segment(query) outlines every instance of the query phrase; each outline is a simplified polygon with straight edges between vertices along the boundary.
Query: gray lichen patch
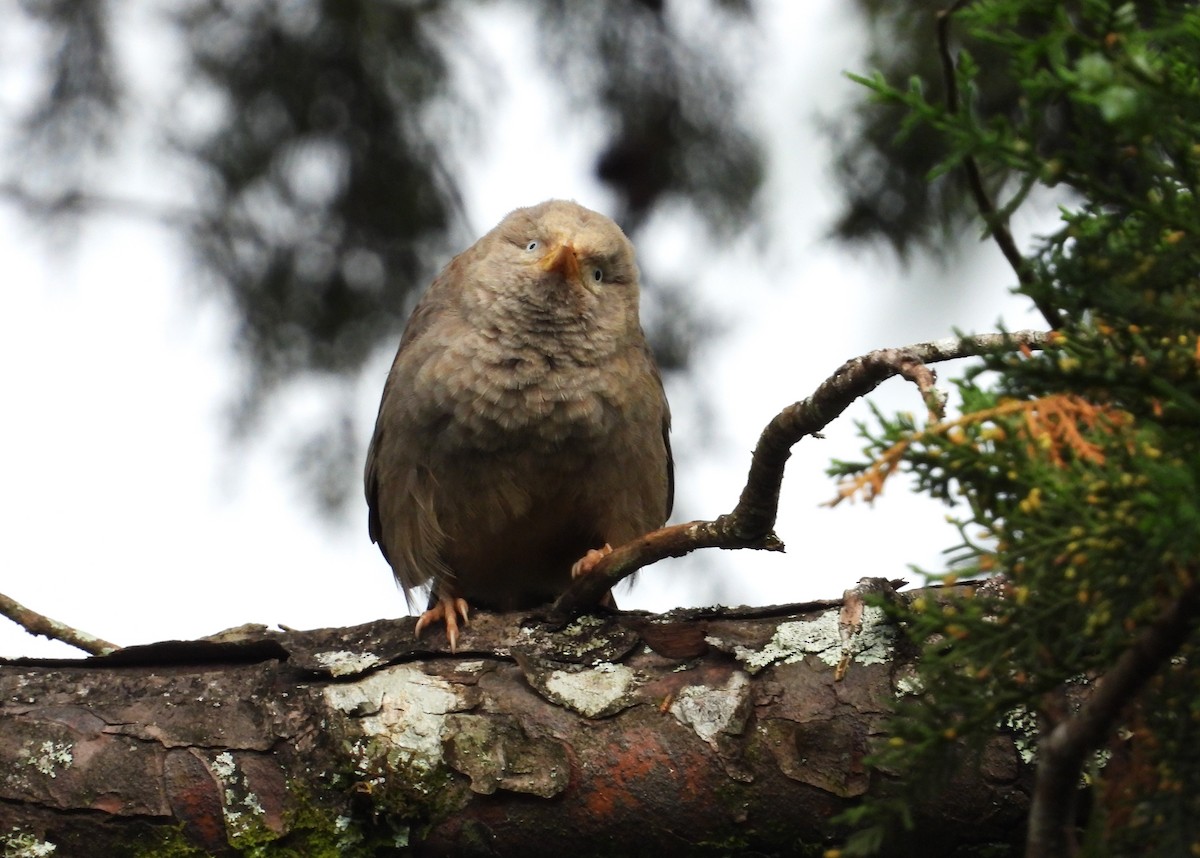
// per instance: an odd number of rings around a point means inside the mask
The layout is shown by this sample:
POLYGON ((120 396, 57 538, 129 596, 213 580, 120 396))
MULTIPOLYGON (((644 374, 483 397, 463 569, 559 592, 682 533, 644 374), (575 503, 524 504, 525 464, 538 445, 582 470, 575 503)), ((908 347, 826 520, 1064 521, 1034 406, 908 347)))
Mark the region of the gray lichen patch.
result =
POLYGON ((258 797, 250 787, 244 772, 239 767, 232 753, 225 751, 217 754, 207 766, 220 787, 222 811, 230 843, 235 844, 243 838, 252 838, 258 835, 264 826, 265 811, 258 797))
POLYGON ((750 681, 745 673, 738 671, 733 673, 722 687, 716 688, 701 685, 685 686, 677 695, 669 710, 680 723, 691 727, 701 739, 716 748, 716 738, 722 734, 739 735, 744 729, 748 712, 750 681))
POLYGON ((894 692, 897 699, 907 696, 915 696, 924 692, 924 686, 920 676, 915 673, 899 675, 894 681, 894 692))
POLYGON ((560 742, 550 738, 536 738, 529 736, 515 717, 504 715, 453 714, 448 716, 449 734, 445 742, 449 763, 453 768, 469 777, 471 790, 477 794, 491 795, 500 789, 550 798, 566 789, 570 778, 570 766, 565 747, 560 742))
MULTIPOLYGON (((389 759, 402 762, 426 771, 432 771, 443 762, 442 740, 446 729, 446 717, 449 713, 461 711, 475 705, 469 688, 429 675, 414 665, 398 665, 377 671, 356 682, 328 686, 323 690, 326 703, 340 716, 353 719, 354 726, 350 732, 361 734, 366 741, 356 743, 357 754, 366 754, 368 748, 379 748, 386 752, 389 759)), ((373 765, 378 761, 361 759, 360 763, 373 765)))
POLYGON ((51 778, 55 778, 60 770, 70 768, 74 761, 72 744, 67 742, 59 742, 47 740, 35 748, 22 752, 28 755, 26 763, 34 768, 39 772, 51 778))
POLYGON ((355 652, 344 650, 319 652, 314 655, 315 660, 335 677, 360 674, 381 663, 381 659, 377 655, 367 652, 355 652))
POLYGON ((552 670, 530 681, 548 700, 589 718, 605 717, 616 713, 633 704, 633 692, 637 686, 636 676, 633 670, 623 665, 608 663, 602 663, 590 669, 576 670, 552 670))
MULTIPOLYGON (((1002 716, 998 721, 997 726, 1010 734, 1013 745, 1022 763, 1033 766, 1038 760, 1038 745, 1041 738, 1041 726, 1038 714, 1023 705, 1017 705, 1002 716)), ((1090 756, 1090 770, 1086 768, 1081 772, 1079 787, 1084 788, 1092 785, 1092 770, 1099 771, 1104 769, 1111 759, 1112 753, 1110 749, 1097 749, 1090 756)))
POLYGON ((590 665, 620 661, 641 644, 637 632, 620 624, 611 617, 584 615, 560 630, 552 631, 538 627, 523 627, 520 638, 511 648, 511 655, 519 661, 590 665))
POLYGON ((0 834, 0 853, 7 858, 47 858, 57 852, 57 846, 53 843, 41 839, 14 827, 7 833, 0 834))
POLYGON ((739 646, 734 648, 734 654, 752 675, 772 664, 797 662, 809 655, 814 655, 829 666, 837 666, 847 655, 855 662, 862 664, 877 664, 886 662, 892 654, 895 630, 886 620, 883 610, 874 606, 864 607, 861 629, 844 643, 838 610, 827 610, 814 619, 780 623, 770 642, 759 651, 739 646))
POLYGON ((1025 764, 1032 764, 1036 759, 1039 734, 1038 716, 1023 705, 1018 705, 1001 717, 999 721, 999 727, 1010 730, 1017 753, 1025 764))

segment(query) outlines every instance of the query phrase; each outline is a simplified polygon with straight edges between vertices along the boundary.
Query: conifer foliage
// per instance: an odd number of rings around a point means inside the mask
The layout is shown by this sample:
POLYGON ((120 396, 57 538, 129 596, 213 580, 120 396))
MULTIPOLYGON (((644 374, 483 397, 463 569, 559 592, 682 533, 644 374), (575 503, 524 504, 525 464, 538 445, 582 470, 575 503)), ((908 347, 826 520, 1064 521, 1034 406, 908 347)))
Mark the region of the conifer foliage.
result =
MULTIPOLYGON (((1017 285, 1054 328, 1051 349, 995 354, 958 381, 962 413, 924 426, 910 416, 876 414, 863 462, 835 464, 844 496, 875 497, 896 470, 910 470, 920 491, 955 505, 960 536, 946 580, 996 575, 999 584, 968 595, 918 599, 890 607, 924 656, 875 761, 880 770, 934 788, 945 763, 982 744, 998 728, 1015 730, 1038 765, 1025 854, 1200 854, 1200 658, 1195 631, 1200 615, 1200 211, 1196 196, 1200 166, 1200 10, 1193 4, 987 0, 948 8, 929 42, 946 66, 945 99, 927 97, 918 82, 904 89, 881 78, 861 79, 884 105, 908 110, 907 131, 936 132, 950 153, 934 174, 958 173, 969 183, 986 227, 1013 266, 1017 285), (1065 197, 1059 229, 1019 252, 1006 224, 1011 213, 1042 188, 1057 186, 1065 197), (1003 79, 982 75, 965 45, 986 45, 1008 57, 1003 79), (990 90, 1019 89, 1017 115, 980 117, 990 90), (1052 136, 1068 143, 1050 150, 1038 143, 1052 136)), ((879 800, 851 814, 853 851, 869 853, 906 814, 903 800, 879 800)))

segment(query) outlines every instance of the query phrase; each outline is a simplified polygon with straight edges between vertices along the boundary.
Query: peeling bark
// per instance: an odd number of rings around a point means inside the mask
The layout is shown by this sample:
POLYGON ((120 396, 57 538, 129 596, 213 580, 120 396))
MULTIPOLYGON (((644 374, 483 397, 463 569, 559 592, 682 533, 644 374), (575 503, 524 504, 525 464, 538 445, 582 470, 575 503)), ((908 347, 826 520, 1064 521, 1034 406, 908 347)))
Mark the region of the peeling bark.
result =
MULTIPOLYGON (((854 602, 843 617, 840 600, 762 609, 721 609, 587 616, 556 632, 521 614, 476 614, 452 656, 438 639, 414 641, 412 618, 306 632, 242 628, 213 640, 156 644, 83 660, 17 660, 0 663, 0 844, 5 854, 52 843, 56 856, 150 854, 236 854, 263 847, 291 848, 298 854, 391 854, 404 845, 415 854, 642 854, 653 852, 801 854, 837 844, 831 818, 869 792, 895 786, 862 760, 880 737, 888 706, 911 669, 877 610, 854 602)), ((965 768, 947 795, 911 797, 919 829, 893 852, 904 855, 917 842, 924 854, 967 854, 983 844, 1019 844, 1031 775, 1008 738, 999 734, 978 767, 965 768)))

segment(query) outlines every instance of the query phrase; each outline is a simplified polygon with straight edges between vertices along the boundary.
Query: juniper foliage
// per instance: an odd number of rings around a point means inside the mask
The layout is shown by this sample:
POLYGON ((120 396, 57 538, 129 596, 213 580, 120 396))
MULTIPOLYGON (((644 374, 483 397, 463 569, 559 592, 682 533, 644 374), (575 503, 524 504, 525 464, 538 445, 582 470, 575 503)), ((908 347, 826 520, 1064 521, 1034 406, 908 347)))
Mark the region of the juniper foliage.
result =
MULTIPOLYGON (((863 80, 881 105, 907 111, 903 134, 935 134, 948 153, 931 175, 974 168, 981 177, 1009 176, 986 226, 999 235, 1031 190, 1067 183, 1075 192, 1056 232, 1041 239, 1014 267, 1019 291, 1060 319, 1050 350, 996 353, 958 379, 962 413, 940 423, 920 425, 911 416, 875 414, 862 461, 834 463, 845 490, 873 497, 896 470, 910 471, 919 490, 951 504, 961 539, 950 551, 951 571, 935 581, 1003 575, 999 597, 981 597, 970 588, 946 587, 944 598, 921 597, 889 608, 922 653, 912 695, 899 701, 891 735, 873 759, 878 769, 919 788, 934 789, 966 748, 978 752, 999 726, 1019 732, 1019 745, 1035 756, 1055 729, 1095 728, 1061 803, 1085 820, 1069 845, 1093 854, 1200 855, 1200 667, 1195 636, 1200 548, 1200 211, 1196 196, 1200 166, 1200 10, 1193 4, 983 0, 953 9, 943 53, 952 58, 956 103, 929 96, 917 78, 905 89, 878 76, 863 80), (1170 642, 1149 676, 1118 686, 1122 658, 1149 641, 1170 642), (1106 681, 1128 691, 1116 711, 1098 713, 1085 702, 1106 681), (1004 53, 1003 73, 986 75, 958 39, 1004 53), (1004 116, 981 112, 992 91, 1016 88, 1019 111, 1004 116), (1174 608, 1182 619, 1181 634, 1162 638, 1164 619, 1174 608), (1046 153, 1047 122, 1068 142, 1046 153)), ((853 852, 872 852, 907 815, 907 803, 896 797, 878 799, 848 814, 853 852)))

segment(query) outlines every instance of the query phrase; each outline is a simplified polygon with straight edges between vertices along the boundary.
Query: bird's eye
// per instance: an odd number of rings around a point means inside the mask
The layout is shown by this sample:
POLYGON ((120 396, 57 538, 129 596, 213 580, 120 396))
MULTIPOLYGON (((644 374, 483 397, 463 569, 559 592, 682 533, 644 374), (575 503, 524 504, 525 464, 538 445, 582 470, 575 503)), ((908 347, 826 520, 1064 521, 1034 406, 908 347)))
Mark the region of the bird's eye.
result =
POLYGON ((530 240, 525 247, 526 251, 531 252, 537 250, 539 246, 539 242, 536 240, 530 240))
POLYGON ((594 281, 598 283, 602 282, 604 278, 604 274, 602 269, 597 267, 593 271, 592 276, 594 281))

